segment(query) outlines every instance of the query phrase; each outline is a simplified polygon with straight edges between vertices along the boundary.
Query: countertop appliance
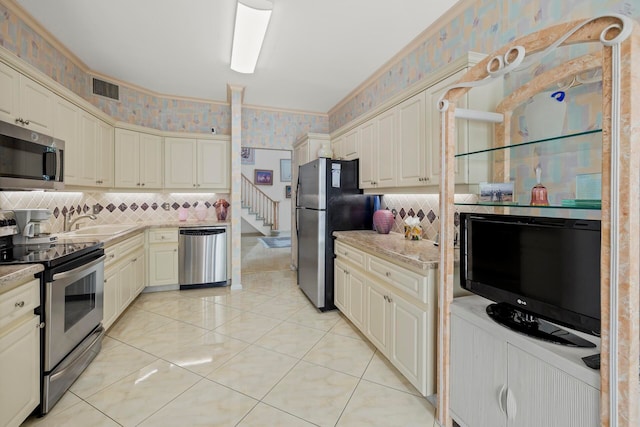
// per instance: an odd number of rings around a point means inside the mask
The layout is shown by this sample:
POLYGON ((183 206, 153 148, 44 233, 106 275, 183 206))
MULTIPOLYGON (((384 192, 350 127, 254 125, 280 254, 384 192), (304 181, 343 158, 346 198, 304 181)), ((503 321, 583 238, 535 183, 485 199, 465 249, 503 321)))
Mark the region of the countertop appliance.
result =
POLYGON ((64 151, 64 141, 12 124, 0 121, 0 189, 53 189, 60 190, 64 188, 63 177, 64 151))
POLYGON ((179 229, 179 261, 178 265, 179 285, 181 290, 187 289, 227 285, 227 232, 226 227, 201 227, 183 228, 179 229))
POLYGON ((49 219, 53 213, 48 209, 15 209, 13 211, 19 230, 19 234, 13 236, 13 240, 14 244, 32 244, 51 243, 58 239, 50 233, 50 228, 49 219))
POLYGON ((333 300, 334 276, 334 240, 332 234, 335 231, 372 229, 372 223, 374 196, 364 195, 358 187, 358 160, 344 161, 321 158, 300 166, 296 191, 296 230, 298 242, 298 285, 317 308, 327 310, 335 308, 333 300))
POLYGON ((88 240, 83 242, 60 240, 53 243, 39 244, 13 244, 12 234, 18 231, 11 211, 0 212, 0 265, 41 263, 45 269, 41 276, 41 301, 38 313, 44 326, 41 332, 41 376, 42 386, 40 414, 44 415, 48 412, 100 351, 104 332, 101 324, 103 317, 104 269, 104 252, 101 242, 88 240))

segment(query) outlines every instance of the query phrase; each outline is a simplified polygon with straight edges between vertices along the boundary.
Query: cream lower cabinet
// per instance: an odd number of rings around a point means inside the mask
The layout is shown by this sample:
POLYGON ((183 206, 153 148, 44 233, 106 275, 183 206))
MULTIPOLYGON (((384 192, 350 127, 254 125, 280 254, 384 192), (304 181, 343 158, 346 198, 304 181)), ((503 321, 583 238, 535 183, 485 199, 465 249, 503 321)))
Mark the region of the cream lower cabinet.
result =
POLYGON ((451 410, 453 418, 462 427, 594 427, 600 426, 599 405, 599 372, 591 370, 582 363, 581 357, 596 353, 598 349, 578 349, 543 342, 517 334, 490 320, 484 310, 489 301, 476 296, 453 300, 451 321, 451 410))
POLYGON ((424 274, 420 274, 336 240, 335 251, 335 304, 416 388, 424 396, 434 393, 435 327, 435 270, 429 270, 424 274))
POLYGON ((146 269, 144 239, 144 233, 141 233, 106 249, 105 250, 105 270, 103 308, 104 306, 103 323, 105 329, 109 328, 132 302, 143 289, 145 285, 146 269))
POLYGON ((19 426, 38 405, 40 401, 40 316, 34 315, 34 309, 40 305, 40 279, 33 279, 0 295, 0 425, 10 427, 19 426))
POLYGON ((148 282, 147 286, 173 285, 178 284, 178 229, 173 228, 171 229, 152 229, 147 232, 148 252, 148 282))

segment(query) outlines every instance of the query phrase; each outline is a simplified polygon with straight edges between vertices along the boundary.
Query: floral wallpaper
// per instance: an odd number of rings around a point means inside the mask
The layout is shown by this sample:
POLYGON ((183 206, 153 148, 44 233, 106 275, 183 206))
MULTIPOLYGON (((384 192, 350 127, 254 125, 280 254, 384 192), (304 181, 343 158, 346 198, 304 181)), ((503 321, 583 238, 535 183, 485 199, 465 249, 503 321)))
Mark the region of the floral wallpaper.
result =
POLYGON ((446 23, 431 37, 425 40, 412 51, 390 66, 382 76, 354 95, 336 110, 330 111, 329 122, 329 131, 333 132, 374 108, 410 86, 418 82, 443 65, 453 61, 469 51, 489 54, 514 39, 521 36, 560 22, 590 17, 613 12, 627 15, 636 19, 640 18, 640 6, 637 2, 609 0, 594 1, 590 0, 534 0, 523 2, 516 0, 477 0, 466 2, 467 7, 450 21, 446 23))

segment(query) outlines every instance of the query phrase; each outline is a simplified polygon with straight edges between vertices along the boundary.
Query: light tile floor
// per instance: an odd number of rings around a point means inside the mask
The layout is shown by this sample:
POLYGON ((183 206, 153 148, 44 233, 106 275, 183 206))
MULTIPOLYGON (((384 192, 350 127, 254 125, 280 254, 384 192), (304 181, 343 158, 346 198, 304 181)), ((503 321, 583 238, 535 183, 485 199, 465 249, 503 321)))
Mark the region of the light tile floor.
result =
POLYGON ((253 237, 243 237, 243 291, 222 288, 142 294, 109 330, 102 351, 49 414, 42 419, 31 417, 22 425, 29 426, 312 426, 434 426, 434 409, 338 311, 319 313, 308 301, 296 285, 295 273, 289 269, 289 249, 266 249, 253 237))

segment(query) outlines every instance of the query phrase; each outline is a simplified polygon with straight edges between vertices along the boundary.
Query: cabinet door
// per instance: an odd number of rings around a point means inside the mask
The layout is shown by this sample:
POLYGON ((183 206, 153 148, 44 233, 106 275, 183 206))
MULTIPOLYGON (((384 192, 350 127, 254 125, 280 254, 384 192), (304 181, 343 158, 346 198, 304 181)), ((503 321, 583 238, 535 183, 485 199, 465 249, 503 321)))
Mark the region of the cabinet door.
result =
POLYGON ((559 426, 566 427, 596 427, 600 425, 599 404, 599 391, 558 369, 512 345, 508 345, 508 402, 506 406, 508 426, 517 427, 559 426))
POLYGON ((197 140, 197 188, 202 189, 216 189, 225 190, 229 189, 230 153, 228 141, 208 140, 197 140))
POLYGON ((464 423, 469 427, 506 427, 506 415, 501 411, 500 403, 503 399, 507 384, 507 354, 506 343, 455 315, 451 315, 451 349, 450 372, 451 376, 450 399, 450 406, 454 420, 464 423))
MULTIPOLYGON (((136 298, 139 293, 143 290, 146 284, 146 267, 145 252, 144 248, 140 248, 134 255, 134 280, 132 288, 133 297, 132 300, 136 298)), ((176 253, 176 265, 177 263, 177 251, 176 253)))
POLYGON ((347 299, 348 303, 348 311, 350 320, 361 330, 363 330, 366 322, 365 300, 366 292, 365 278, 356 269, 349 269, 349 280, 347 290, 348 294, 347 299))
MULTIPOLYGON (((295 147, 293 153, 294 159, 296 166, 299 166, 307 163, 310 161, 309 156, 309 144, 308 140, 302 143, 301 143, 295 147)), ((297 169, 296 172, 297 175, 297 169)))
POLYGON ((39 318, 34 316, 17 327, 0 336, 0 397, 0 426, 19 426, 38 405, 40 401, 40 339, 39 318))
POLYGON ((96 181, 98 186, 103 187, 114 187, 114 134, 112 126, 98 119, 97 123, 96 158, 95 162, 96 166, 96 181))
POLYGON ((342 160, 345 159, 345 152, 344 137, 342 136, 331 141, 331 146, 333 153, 333 158, 338 160, 342 160))
POLYGON ((399 131, 397 149, 399 160, 397 166, 399 186, 414 186, 431 184, 427 181, 428 174, 426 169, 425 152, 426 146, 425 133, 425 93, 421 92, 398 105, 397 109, 398 113, 399 131))
POLYGON ((97 144, 97 136, 98 130, 97 123, 97 119, 93 116, 81 110, 80 117, 80 132, 82 148, 81 167, 79 177, 79 181, 81 185, 90 186, 96 186, 97 184, 95 163, 96 163, 97 154, 96 150, 97 144))
POLYGON ((348 299, 348 273, 347 266, 339 260, 336 260, 334 267, 334 303, 339 310, 349 318, 348 299))
POLYGON ((129 256, 121 267, 120 270, 119 291, 119 297, 118 312, 120 313, 126 309, 129 304, 134 300, 134 290, 136 286, 135 282, 136 280, 136 266, 132 256, 129 256))
POLYGON ((396 169, 398 146, 397 147, 398 135, 398 129, 397 122, 398 110, 394 108, 381 113, 376 119, 377 123, 377 129, 376 148, 374 151, 374 168, 377 173, 376 183, 378 187, 392 187, 396 186, 396 169))
POLYGON ((139 136, 140 182, 140 187, 147 189, 158 189, 162 188, 163 177, 162 164, 162 138, 158 136, 140 133, 139 136))
POLYGON ((426 385, 426 369, 427 365, 426 344, 426 312, 420 309, 393 293, 388 293, 388 300, 390 307, 390 341, 391 347, 390 358, 393 363, 422 394, 427 394, 426 385))
POLYGON ((172 242, 165 244, 154 244, 149 246, 149 286, 172 285, 178 283, 178 246, 172 242))
POLYGON ((80 110, 77 106, 58 96, 54 105, 54 114, 56 123, 54 131, 54 137, 65 141, 64 156, 64 183, 70 185, 82 185, 81 178, 83 166, 83 145, 80 140, 79 135, 80 110))
POLYGON ((344 143, 343 154, 345 160, 352 160, 358 158, 359 136, 359 127, 349 132, 344 135, 344 143))
POLYGON ((387 291, 383 288, 371 281, 367 280, 366 293, 366 324, 365 335, 386 355, 388 354, 389 344, 389 331, 388 327, 389 323, 389 309, 387 301, 387 291))
POLYGON ((360 128, 360 147, 359 151, 360 155, 359 168, 359 188, 363 189, 368 188, 374 188, 376 185, 377 171, 376 167, 378 142, 377 139, 377 121, 374 119, 363 124, 360 128))
POLYGON ((30 121, 26 128, 49 135, 53 135, 54 119, 54 94, 46 88, 38 83, 24 76, 20 76, 20 118, 30 121))
POLYGON ((165 138, 165 161, 164 180, 166 188, 183 188, 194 189, 196 185, 196 165, 194 157, 196 140, 183 138, 165 138))
POLYGON ((140 188, 139 171, 139 133, 123 129, 115 129, 115 138, 114 142, 115 150, 115 187, 120 188, 140 188))
POLYGON ((15 119, 18 118, 20 90, 20 74, 12 68, 0 62, 0 120, 7 122, 14 123, 15 119))
POLYGON ((120 289, 119 279, 120 280, 119 268, 111 268, 106 270, 105 271, 104 287, 103 306, 103 324, 106 330, 112 325, 117 318, 120 312, 121 299, 119 295, 120 289))

